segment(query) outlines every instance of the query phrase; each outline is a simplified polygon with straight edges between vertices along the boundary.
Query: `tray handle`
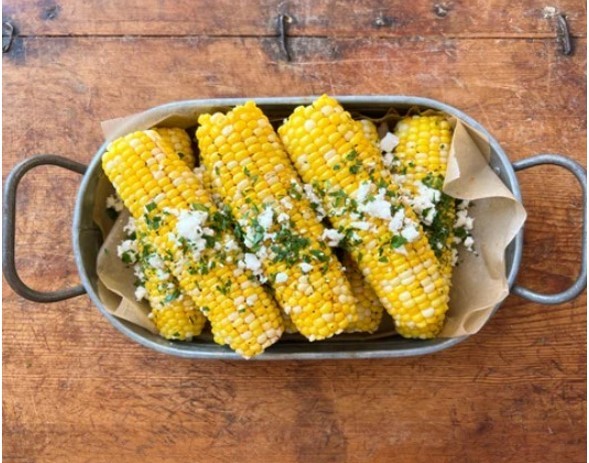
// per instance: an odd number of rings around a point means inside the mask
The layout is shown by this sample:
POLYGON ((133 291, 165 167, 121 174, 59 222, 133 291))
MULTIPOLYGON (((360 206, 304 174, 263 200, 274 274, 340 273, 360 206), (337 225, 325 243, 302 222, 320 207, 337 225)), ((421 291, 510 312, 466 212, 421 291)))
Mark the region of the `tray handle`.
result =
POLYGON ((565 168, 575 176, 581 187, 582 191, 582 212, 583 216, 581 246, 581 267, 577 279, 570 287, 563 291, 555 294, 544 294, 533 291, 522 286, 516 285, 512 288, 512 293, 534 302, 545 304, 560 304, 571 300, 578 296, 586 287, 587 283, 587 175, 585 169, 578 163, 566 157, 555 154, 541 154, 512 163, 516 172, 532 167, 547 164, 556 165, 565 168))
POLYGON ((16 198, 17 188, 24 175, 30 170, 38 166, 47 165, 54 165, 83 175, 86 170, 86 166, 77 162, 55 155, 46 154, 32 157, 21 162, 12 170, 5 182, 4 193, 2 208, 3 213, 2 228, 2 246, 3 258, 2 267, 5 279, 13 290, 22 297, 35 302, 57 302, 84 294, 85 290, 82 285, 50 292, 43 292, 31 288, 24 283, 18 274, 15 261, 15 235, 16 213, 16 198))

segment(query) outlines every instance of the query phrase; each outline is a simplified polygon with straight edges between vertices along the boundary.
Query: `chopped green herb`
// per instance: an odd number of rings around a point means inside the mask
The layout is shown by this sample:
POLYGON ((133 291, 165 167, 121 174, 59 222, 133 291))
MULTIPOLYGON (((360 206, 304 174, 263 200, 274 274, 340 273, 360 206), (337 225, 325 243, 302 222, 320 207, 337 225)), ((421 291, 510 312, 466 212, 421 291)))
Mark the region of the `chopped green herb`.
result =
POLYGON ((151 203, 146 204, 145 209, 149 212, 150 212, 156 209, 157 206, 156 205, 154 202, 149 202, 151 203))
POLYGON ((123 253, 121 257, 122 261, 126 264, 130 264, 135 262, 136 260, 136 256, 134 252, 132 251, 127 251, 123 253))
POLYGON ((315 258, 321 262, 326 262, 330 259, 329 258, 323 251, 317 250, 310 250, 310 254, 312 254, 315 258))
POLYGON ((199 203, 192 203, 191 205, 192 209, 196 211, 200 211, 208 213, 209 212, 209 208, 199 203))
POLYGON ((399 235, 396 235, 391 238, 390 242, 390 246, 395 249, 400 247, 407 243, 407 241, 403 236, 399 235))
POLYGON ((145 215, 145 220, 146 224, 149 229, 156 230, 160 227, 161 223, 161 216, 157 215, 150 217, 149 215, 145 215))
POLYGON ((225 282, 220 285, 217 285, 216 288, 220 293, 224 295, 228 295, 231 288, 232 283, 230 279, 227 279, 225 282))
POLYGON ((302 197, 300 186, 296 183, 292 182, 287 191, 289 196, 293 198, 293 199, 300 200, 302 197))
POLYGON ((357 157, 357 153, 355 150, 351 150, 345 157, 345 159, 349 161, 353 161, 357 157))
POLYGON ((167 295, 166 296, 164 299, 164 303, 169 303, 177 299, 181 296, 181 293, 179 289, 177 287, 173 292, 167 295))
POLYGON ((352 174, 357 174, 360 170, 362 166, 362 164, 361 163, 357 163, 351 166, 350 165, 349 172, 352 174))

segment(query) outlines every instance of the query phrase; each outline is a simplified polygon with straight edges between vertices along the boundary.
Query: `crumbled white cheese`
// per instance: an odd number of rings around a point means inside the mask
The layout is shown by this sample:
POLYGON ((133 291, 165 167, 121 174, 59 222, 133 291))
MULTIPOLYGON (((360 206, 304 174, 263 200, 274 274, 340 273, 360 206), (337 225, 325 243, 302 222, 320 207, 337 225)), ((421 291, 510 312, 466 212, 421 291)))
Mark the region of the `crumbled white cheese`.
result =
POLYGON ((468 250, 472 252, 473 250, 474 240, 472 236, 467 236, 464 241, 464 245, 466 248, 468 250))
POLYGON ((337 247, 345 235, 337 230, 333 229, 325 229, 321 236, 321 239, 326 241, 329 247, 337 247))
POLYGON ((385 136, 381 139, 380 143, 380 147, 383 152, 387 153, 391 153, 398 144, 399 142, 399 138, 390 132, 387 132, 385 136))
POLYGON ((370 192, 371 186, 372 186, 371 182, 364 181, 357 190, 356 193, 356 200, 360 203, 364 203, 370 192))
POLYGON ((420 237, 418 229, 412 224, 409 225, 406 225, 401 232, 401 236, 407 240, 407 242, 411 243, 420 237))
POLYGON ((176 231, 179 236, 184 238, 189 241, 195 241, 199 240, 203 233, 202 227, 206 221, 208 213, 201 211, 189 211, 183 210, 179 213, 176 227, 176 231))
POLYGON ((117 195, 114 194, 109 196, 106 199, 106 208, 114 209, 117 213, 118 212, 122 211, 124 207, 124 203, 123 202, 117 195))
POLYGON ((409 199, 410 204, 421 219, 425 225, 431 225, 437 213, 436 204, 441 200, 441 192, 435 188, 431 188, 419 181, 416 184, 418 190, 416 195, 409 199))
POLYGON ((142 299, 146 298, 147 295, 147 291, 145 287, 141 286, 137 286, 135 290, 135 297, 137 301, 141 301, 142 299))
POLYGON ((268 206, 267 205, 263 212, 259 214, 258 218, 258 222, 261 227, 265 230, 269 230, 272 225, 274 213, 272 209, 268 206))
POLYGON ((377 218, 388 220, 392 219, 391 214, 391 203, 385 199, 386 189, 381 188, 378 193, 373 200, 364 203, 359 205, 358 210, 365 213, 370 216, 377 218))
POLYGON ((312 185, 307 184, 303 184, 303 189, 305 194, 310 202, 314 207, 319 219, 321 220, 327 215, 322 205, 321 200, 317 195, 313 189, 312 185))
POLYGON ((233 238, 229 238, 224 244, 224 249, 227 251, 232 251, 240 249, 237 243, 233 238))
POLYGON ((123 231, 129 235, 134 234, 132 233, 136 232, 136 225, 135 221, 133 217, 129 217, 128 223, 124 226, 123 231))
POLYGON ((383 162, 386 168, 391 168, 394 166, 395 156, 391 153, 385 153, 383 157, 383 162))
POLYGON ((304 262, 299 264, 300 267, 302 272, 305 273, 309 273, 313 268, 313 266, 311 264, 305 263, 304 262))
POLYGON ((466 230, 472 230, 474 225, 474 219, 468 216, 468 211, 465 209, 459 209, 456 214, 456 220, 453 228, 463 228, 466 230))
POLYGON ((118 257, 123 258, 123 255, 125 255, 129 258, 131 262, 135 262, 138 255, 137 242, 134 240, 125 240, 120 243, 117 247, 117 253, 118 257))
POLYGON ((353 228, 360 230, 366 231, 370 228, 370 224, 368 222, 364 221, 356 221, 350 223, 350 227, 353 228))
POLYGON ((287 214, 283 212, 279 214, 277 218, 278 223, 284 223, 289 221, 290 220, 290 216, 287 214))
POLYGON ((286 282, 288 279, 288 275, 283 272, 280 272, 276 274, 275 278, 275 282, 279 284, 286 282))
POLYGON ((170 278, 170 274, 162 269, 158 269, 160 268, 156 269, 156 276, 159 280, 164 281, 170 278))
POLYGON ((388 227, 390 231, 395 232, 401 229, 403 225, 403 222, 405 218, 405 212, 403 208, 399 208, 392 217, 388 227))
POLYGON ((250 253, 246 253, 244 256, 244 260, 245 268, 251 270, 255 273, 257 271, 261 269, 261 263, 259 259, 254 254, 250 253))
POLYGON ((165 267, 164 262, 157 254, 151 254, 147 259, 147 264, 151 267, 155 269, 162 269, 162 271, 165 267))

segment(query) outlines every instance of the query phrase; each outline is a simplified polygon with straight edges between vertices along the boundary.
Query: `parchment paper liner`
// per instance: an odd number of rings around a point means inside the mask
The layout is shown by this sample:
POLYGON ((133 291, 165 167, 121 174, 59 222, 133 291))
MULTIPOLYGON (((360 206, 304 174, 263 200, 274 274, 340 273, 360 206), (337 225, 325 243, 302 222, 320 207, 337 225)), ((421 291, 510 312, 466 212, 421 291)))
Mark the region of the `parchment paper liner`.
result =
MULTIPOLYGON (((452 122, 455 127, 450 152, 444 192, 456 198, 473 201, 469 213, 475 220, 473 234, 477 256, 460 248, 459 255, 460 264, 454 269, 449 310, 446 323, 440 337, 447 338, 473 334, 479 331, 491 315, 494 306, 502 301, 509 293, 505 265, 505 249, 523 225, 527 213, 488 164, 490 156, 490 145, 484 136, 459 120, 452 118, 452 122)), ((99 295, 104 305, 113 315, 129 321, 155 333, 155 328, 148 317, 149 309, 148 304, 135 302, 132 270, 126 267, 116 255, 116 248, 123 236, 122 229, 128 217, 126 210, 114 224, 105 211, 106 197, 115 191, 106 178, 101 178, 96 193, 94 219, 106 236, 97 261, 97 273, 99 277, 99 295)), ((166 114, 165 110, 154 113, 141 113, 126 117, 103 122, 102 126, 105 137, 109 141, 130 132, 160 126, 189 128, 194 126, 199 114, 226 108, 193 108, 180 113, 166 114)), ((375 339, 395 335, 387 315, 381 327, 376 334, 342 335, 336 339, 357 340, 375 339)), ((390 127, 398 117, 395 111, 390 111, 382 119, 375 121, 390 127)))

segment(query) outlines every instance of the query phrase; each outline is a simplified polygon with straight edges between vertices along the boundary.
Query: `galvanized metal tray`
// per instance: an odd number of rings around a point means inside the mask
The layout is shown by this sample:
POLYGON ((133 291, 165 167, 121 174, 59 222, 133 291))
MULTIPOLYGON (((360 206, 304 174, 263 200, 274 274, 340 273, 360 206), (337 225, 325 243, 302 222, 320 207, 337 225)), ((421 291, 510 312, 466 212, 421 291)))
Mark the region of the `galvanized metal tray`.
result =
MULTIPOLYGON (((40 155, 26 160, 14 168, 6 181, 3 204, 3 269, 6 280, 19 295, 36 302, 52 302, 66 299, 87 293, 106 319, 123 334, 141 344, 157 351, 181 357, 204 359, 238 359, 242 358, 227 348, 213 343, 210 337, 200 337, 189 343, 168 341, 141 328, 112 316, 104 307, 97 294, 96 258, 102 242, 101 232, 93 222, 94 192, 99 179, 104 174, 101 167, 101 157, 106 148, 106 143, 101 146, 88 167, 55 155, 40 155), (74 254, 82 285, 73 288, 47 293, 31 289, 19 278, 15 265, 14 247, 16 190, 19 182, 26 172, 38 165, 55 164, 83 175, 76 203, 72 230, 74 254)), ((491 147, 490 164, 517 200, 522 200, 516 172, 538 165, 553 164, 566 168, 576 177, 583 190, 583 223, 582 248, 580 256, 580 272, 574 284, 563 292, 550 295, 540 294, 515 284, 520 265, 523 245, 523 230, 519 232, 506 250, 506 275, 512 293, 541 304, 558 304, 573 299, 585 289, 587 277, 586 250, 586 173, 582 166, 567 158, 556 154, 543 154, 512 163, 499 144, 483 126, 458 109, 435 100, 410 96, 343 96, 338 98, 345 108, 368 116, 379 117, 392 107, 402 110, 412 107, 429 108, 443 111, 458 118, 487 137, 491 147)), ((431 354, 448 348, 462 341, 467 337, 427 340, 409 340, 396 336, 391 338, 357 341, 340 337, 324 342, 311 343, 297 340, 281 340, 255 359, 262 360, 364 358, 402 357, 431 354)), ((271 117, 285 117, 298 105, 311 103, 316 97, 291 97, 283 98, 215 99, 182 101, 156 107, 150 110, 155 115, 189 111, 200 112, 231 107, 252 99, 271 117)))

